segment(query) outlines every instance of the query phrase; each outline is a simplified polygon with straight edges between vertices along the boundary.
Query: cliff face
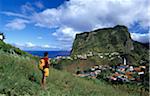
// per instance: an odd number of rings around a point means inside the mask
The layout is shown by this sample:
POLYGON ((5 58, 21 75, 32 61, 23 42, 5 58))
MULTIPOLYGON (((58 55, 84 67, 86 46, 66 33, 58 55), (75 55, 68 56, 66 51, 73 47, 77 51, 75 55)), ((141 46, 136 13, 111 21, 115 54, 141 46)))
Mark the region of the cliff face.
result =
POLYGON ((110 53, 117 52, 121 54, 125 54, 127 58, 130 58, 132 62, 134 59, 135 61, 141 59, 142 57, 142 55, 146 57, 143 57, 148 59, 148 48, 142 45, 141 43, 133 41, 131 38, 129 31, 128 33, 128 28, 125 26, 118 25, 112 28, 106 28, 95 30, 90 32, 86 32, 78 34, 77 34, 73 44, 71 55, 73 56, 78 55, 82 55, 90 52, 101 53, 110 53))
POLYGON ((86 52, 114 52, 114 51, 126 53, 130 53, 134 48, 133 43, 132 41, 129 33, 127 27, 123 26, 119 26, 119 25, 112 28, 108 28, 100 29, 90 32, 86 32, 79 34, 77 34, 75 40, 73 44, 72 53, 72 55, 85 53, 86 52))

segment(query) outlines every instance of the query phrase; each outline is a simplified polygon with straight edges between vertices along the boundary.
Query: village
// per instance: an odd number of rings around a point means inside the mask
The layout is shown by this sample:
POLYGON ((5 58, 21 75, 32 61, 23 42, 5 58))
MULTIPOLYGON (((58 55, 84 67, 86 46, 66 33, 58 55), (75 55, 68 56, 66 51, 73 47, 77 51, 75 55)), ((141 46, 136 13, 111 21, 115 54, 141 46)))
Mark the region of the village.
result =
POLYGON ((145 66, 145 64, 139 66, 127 65, 121 64, 119 64, 115 66, 101 65, 96 65, 92 67, 88 70, 84 70, 80 71, 82 70, 76 72, 76 76, 82 77, 86 77, 96 79, 96 78, 101 79, 103 79, 112 83, 119 83, 121 84, 131 82, 143 82, 144 78, 144 75, 147 70, 148 70, 147 66, 145 66))
POLYGON ((111 52, 107 53, 101 52, 88 52, 88 53, 81 55, 76 55, 75 54, 74 59, 87 59, 89 57, 98 56, 100 58, 105 58, 109 57, 111 59, 115 59, 112 57, 117 56, 119 57, 117 58, 121 58, 118 52, 111 52))
POLYGON ((105 53, 101 52, 89 52, 86 54, 79 55, 81 54, 77 55, 71 56, 58 56, 54 59, 63 59, 74 60, 78 59, 82 60, 86 60, 90 57, 97 56, 102 59, 109 58, 111 60, 112 60, 116 57, 119 58, 123 59, 122 58, 118 52, 105 53))
POLYGON ((107 59, 111 60, 117 57, 118 59, 119 57, 122 61, 122 63, 110 65, 95 65, 90 68, 86 70, 80 70, 80 67, 77 72, 73 75, 80 77, 85 77, 95 79, 101 79, 105 80, 114 84, 118 83, 120 84, 129 83, 140 83, 144 82, 144 78, 146 71, 147 73, 149 69, 147 65, 148 62, 142 61, 141 62, 139 66, 131 65, 133 64, 128 64, 126 59, 125 57, 121 57, 119 53, 118 52, 106 53, 98 53, 90 52, 87 54, 81 55, 77 55, 72 58, 73 57, 67 56, 59 56, 54 59, 62 59, 73 60, 77 59, 84 60, 88 59, 88 57, 97 56, 100 58, 98 59, 107 59))

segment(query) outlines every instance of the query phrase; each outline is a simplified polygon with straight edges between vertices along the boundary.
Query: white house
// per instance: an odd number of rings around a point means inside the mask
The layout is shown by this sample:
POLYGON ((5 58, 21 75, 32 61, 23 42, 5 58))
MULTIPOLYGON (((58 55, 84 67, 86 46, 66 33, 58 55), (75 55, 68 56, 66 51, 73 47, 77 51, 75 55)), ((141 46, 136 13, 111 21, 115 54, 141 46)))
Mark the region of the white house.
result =
POLYGON ((4 33, 0 33, 0 40, 2 40, 2 42, 5 38, 3 34, 4 33))
POLYGON ((0 40, 4 39, 3 38, 2 34, 1 36, 0 34, 0 40))

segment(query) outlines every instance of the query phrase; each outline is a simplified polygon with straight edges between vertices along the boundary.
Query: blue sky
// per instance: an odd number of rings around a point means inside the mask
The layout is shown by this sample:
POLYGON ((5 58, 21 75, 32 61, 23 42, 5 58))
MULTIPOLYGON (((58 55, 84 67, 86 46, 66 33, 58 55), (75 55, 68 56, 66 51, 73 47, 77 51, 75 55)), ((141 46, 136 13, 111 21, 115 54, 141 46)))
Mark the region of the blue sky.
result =
POLYGON ((73 39, 74 41, 75 34, 100 28, 108 27, 112 27, 118 24, 125 25, 129 28, 130 33, 133 40, 141 42, 149 42, 149 35, 150 37, 149 31, 150 19, 147 17, 150 17, 150 13, 148 9, 149 5, 149 0, 0 0, 0 32, 3 32, 6 36, 5 42, 9 43, 24 50, 71 50, 73 39))

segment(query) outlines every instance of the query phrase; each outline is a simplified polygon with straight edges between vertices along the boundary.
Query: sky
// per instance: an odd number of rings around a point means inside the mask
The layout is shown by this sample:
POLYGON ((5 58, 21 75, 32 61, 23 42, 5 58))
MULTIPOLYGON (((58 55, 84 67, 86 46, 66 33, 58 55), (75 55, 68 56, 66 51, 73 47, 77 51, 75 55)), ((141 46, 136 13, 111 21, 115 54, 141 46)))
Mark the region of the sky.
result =
POLYGON ((150 24, 150 0, 0 0, 0 32, 4 33, 6 37, 5 42, 13 45, 23 50, 71 50, 73 41, 77 33, 85 32, 94 30, 100 28, 112 27, 118 25, 124 25, 128 27, 132 39, 140 42, 145 43, 149 42, 150 30, 149 32, 150 24))

